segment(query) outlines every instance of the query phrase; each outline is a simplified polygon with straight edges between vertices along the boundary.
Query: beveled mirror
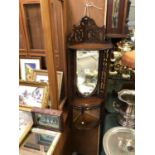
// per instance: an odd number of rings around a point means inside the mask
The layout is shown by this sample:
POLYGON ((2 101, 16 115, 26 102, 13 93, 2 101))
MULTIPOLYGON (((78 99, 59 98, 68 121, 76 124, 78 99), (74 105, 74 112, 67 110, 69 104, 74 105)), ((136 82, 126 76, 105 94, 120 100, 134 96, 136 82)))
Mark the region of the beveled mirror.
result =
POLYGON ((113 2, 112 15, 112 28, 117 28, 118 27, 118 23, 119 11, 119 6, 120 0, 114 0, 113 2))
POLYGON ((91 51, 83 50, 77 50, 76 53, 76 83, 79 93, 80 93, 85 96, 88 96, 92 94, 95 89, 97 85, 98 80, 98 76, 99 58, 99 51, 95 50, 91 51))

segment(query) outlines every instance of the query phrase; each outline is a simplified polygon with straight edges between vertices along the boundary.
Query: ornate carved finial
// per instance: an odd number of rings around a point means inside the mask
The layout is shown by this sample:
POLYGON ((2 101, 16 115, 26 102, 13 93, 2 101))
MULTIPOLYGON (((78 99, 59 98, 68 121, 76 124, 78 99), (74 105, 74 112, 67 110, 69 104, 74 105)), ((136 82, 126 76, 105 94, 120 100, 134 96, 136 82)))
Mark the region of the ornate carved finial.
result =
POLYGON ((68 37, 68 41, 69 45, 71 45, 79 43, 104 43, 105 41, 105 30, 104 26, 100 27, 98 27, 93 19, 87 16, 86 16, 82 18, 80 22, 80 25, 77 26, 73 25, 73 29, 71 33, 68 37))

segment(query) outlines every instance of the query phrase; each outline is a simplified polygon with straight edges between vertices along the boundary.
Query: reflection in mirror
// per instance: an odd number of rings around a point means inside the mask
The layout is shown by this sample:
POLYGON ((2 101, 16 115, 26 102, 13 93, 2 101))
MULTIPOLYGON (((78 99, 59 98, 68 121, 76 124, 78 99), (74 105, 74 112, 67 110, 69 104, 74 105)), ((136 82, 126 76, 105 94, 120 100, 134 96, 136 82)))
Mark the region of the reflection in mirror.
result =
POLYGON ((120 0, 114 0, 113 5, 112 18, 112 28, 117 28, 118 26, 118 20, 119 10, 119 6, 120 0))
POLYGON ((85 96, 89 96, 95 89, 97 84, 98 77, 98 73, 99 55, 99 51, 89 51, 79 50, 77 51, 76 60, 76 66, 77 82, 77 87, 80 93, 85 96))

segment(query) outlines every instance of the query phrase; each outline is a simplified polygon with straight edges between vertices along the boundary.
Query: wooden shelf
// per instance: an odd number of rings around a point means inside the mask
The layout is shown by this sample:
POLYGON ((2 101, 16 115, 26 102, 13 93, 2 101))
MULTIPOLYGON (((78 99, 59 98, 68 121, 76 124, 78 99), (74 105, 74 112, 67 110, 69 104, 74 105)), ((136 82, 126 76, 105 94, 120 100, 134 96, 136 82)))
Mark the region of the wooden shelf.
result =
POLYGON ((102 43, 83 43, 79 44, 71 45, 69 47, 70 49, 83 50, 103 50, 112 48, 114 46, 110 43, 106 43, 100 44, 102 43))
POLYGON ((87 107, 100 106, 103 101, 104 100, 98 97, 88 97, 86 98, 74 98, 71 102, 72 105, 76 107, 81 107, 82 106, 87 107))
POLYGON ((128 38, 131 37, 127 34, 116 34, 108 33, 106 36, 109 38, 128 38))

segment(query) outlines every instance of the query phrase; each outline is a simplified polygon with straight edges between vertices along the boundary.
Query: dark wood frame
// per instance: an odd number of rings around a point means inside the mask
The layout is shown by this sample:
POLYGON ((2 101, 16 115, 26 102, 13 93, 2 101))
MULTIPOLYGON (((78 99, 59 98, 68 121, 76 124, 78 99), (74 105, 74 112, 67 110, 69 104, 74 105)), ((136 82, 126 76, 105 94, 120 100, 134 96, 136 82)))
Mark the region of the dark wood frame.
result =
POLYGON ((32 114, 34 125, 34 127, 36 127, 49 130, 58 131, 62 131, 63 129, 63 120, 62 111, 58 110, 48 109, 37 108, 35 107, 33 108, 32 109, 32 114), (37 114, 43 115, 44 116, 57 117, 59 120, 58 128, 51 127, 42 125, 39 124, 36 119, 37 119, 37 114))
POLYGON ((123 38, 127 37, 128 31, 128 27, 127 25, 129 12, 130 2, 130 0, 120 0, 118 14, 118 27, 116 28, 112 28, 112 15, 114 0, 108 0, 107 3, 107 15, 106 30, 107 36, 113 38, 123 38))
MULTIPOLYGON (((39 4, 40 6, 40 0, 32 0, 34 1, 30 0, 20 0, 20 5, 21 11, 20 13, 22 17, 21 23, 22 23, 25 33, 25 38, 27 45, 27 52, 28 56, 46 56, 46 50, 44 49, 31 49, 30 44, 30 39, 31 41, 30 37, 30 33, 27 26, 28 24, 26 19, 26 15, 24 7, 24 5, 28 5, 39 4)), ((42 28, 42 25, 41 26, 42 28)), ((44 42, 43 43, 44 45, 44 42)))
MULTIPOLYGON (((106 82, 108 69, 109 67, 109 63, 111 50, 111 45, 106 45, 102 44, 102 49, 98 48, 94 49, 99 51, 99 60, 98 73, 99 71, 98 77, 98 81, 95 90, 88 96, 94 96, 103 97, 104 95, 105 87, 104 87, 106 82), (109 48, 105 53, 104 48, 109 48), (106 70, 105 68, 106 66, 106 70)), ((69 48, 70 51, 69 56, 70 57, 68 61, 69 61, 68 68, 69 66, 69 77, 68 77, 70 82, 69 83, 69 88, 70 92, 69 94, 71 98, 71 96, 80 97, 84 97, 78 90, 76 82, 76 61, 75 63, 76 57, 76 49, 73 49, 73 45, 72 48, 69 48), (74 80, 73 82, 73 78, 74 76, 74 80)), ((91 44, 92 46, 96 44, 91 44)), ((83 44, 78 44, 81 45, 83 44)), ((80 49, 82 49, 81 47, 80 49)), ((90 50, 89 48, 88 50, 90 50)), ((78 48, 77 49, 78 51, 78 48)))

